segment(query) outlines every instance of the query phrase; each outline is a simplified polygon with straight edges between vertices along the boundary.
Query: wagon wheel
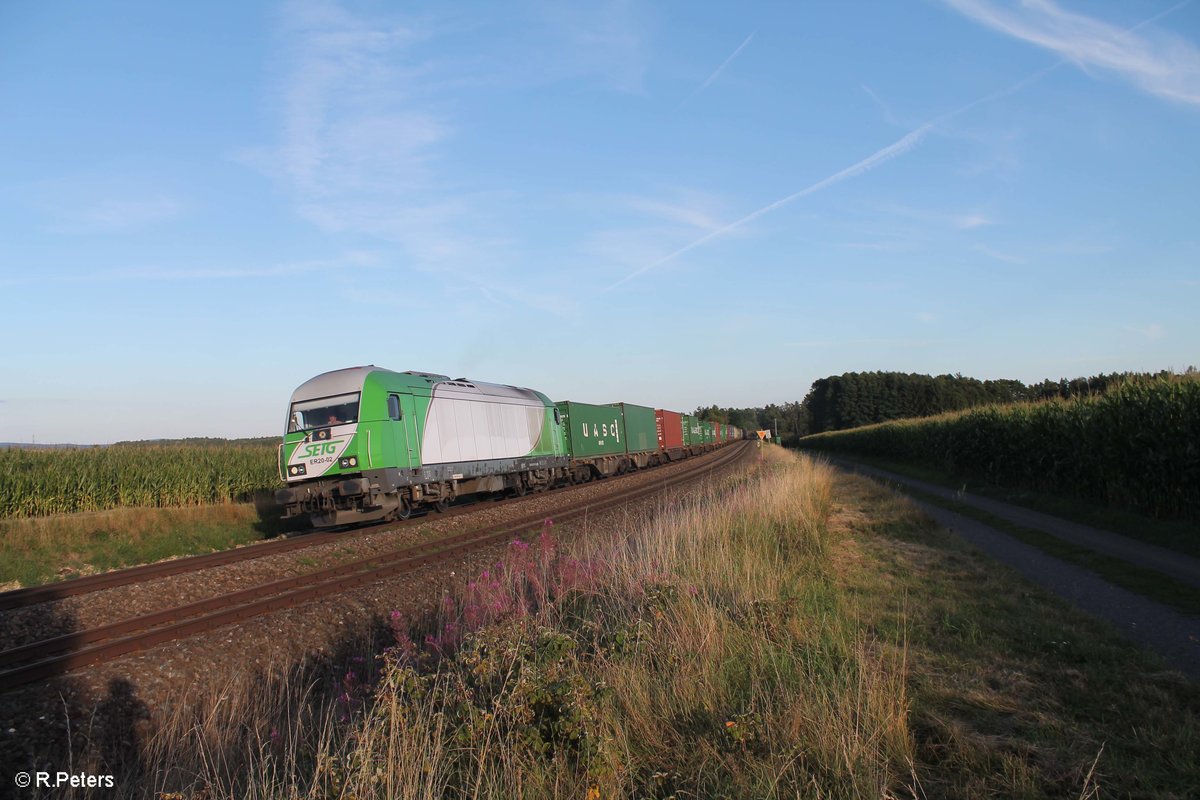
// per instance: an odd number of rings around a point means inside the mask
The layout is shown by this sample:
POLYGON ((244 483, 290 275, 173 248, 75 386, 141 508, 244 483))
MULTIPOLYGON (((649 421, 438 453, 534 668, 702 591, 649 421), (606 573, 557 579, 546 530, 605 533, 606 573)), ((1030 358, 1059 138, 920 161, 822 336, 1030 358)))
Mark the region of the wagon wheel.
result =
POLYGON ((450 500, 446 498, 440 498, 433 503, 433 509, 438 513, 444 513, 447 509, 450 503, 450 500))
POLYGON ((526 495, 527 491, 527 487, 525 484, 523 479, 519 478, 516 484, 513 488, 513 493, 515 497, 522 497, 526 495))

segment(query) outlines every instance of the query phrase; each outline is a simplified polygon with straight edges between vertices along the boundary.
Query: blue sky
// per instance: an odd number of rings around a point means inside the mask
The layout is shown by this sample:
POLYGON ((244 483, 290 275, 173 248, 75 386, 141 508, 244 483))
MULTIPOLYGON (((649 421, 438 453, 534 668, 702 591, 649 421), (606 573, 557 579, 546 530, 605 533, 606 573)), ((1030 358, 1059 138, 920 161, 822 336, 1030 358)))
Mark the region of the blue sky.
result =
POLYGON ((1182 369, 1200 356, 1200 3, 966 0, 822 3, 300 3, 7 3, 0 7, 0 281, 7 311, 0 319, 0 441, 97 442, 166 436, 278 434, 293 387, 325 370, 366 363, 532 386, 558 399, 631 402, 688 410, 702 404, 745 406, 802 399, 814 379, 851 370, 898 370, 1032 381, 1120 370, 1182 369))

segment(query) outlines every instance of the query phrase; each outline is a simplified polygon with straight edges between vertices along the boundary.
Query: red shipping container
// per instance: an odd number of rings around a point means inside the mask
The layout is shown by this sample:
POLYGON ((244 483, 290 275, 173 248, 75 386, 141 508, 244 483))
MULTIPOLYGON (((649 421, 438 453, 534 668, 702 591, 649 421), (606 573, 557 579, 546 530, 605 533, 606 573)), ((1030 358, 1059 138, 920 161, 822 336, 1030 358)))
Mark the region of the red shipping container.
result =
POLYGON ((684 447, 683 438, 682 418, 679 413, 660 409, 655 410, 658 444, 659 450, 670 450, 684 447))

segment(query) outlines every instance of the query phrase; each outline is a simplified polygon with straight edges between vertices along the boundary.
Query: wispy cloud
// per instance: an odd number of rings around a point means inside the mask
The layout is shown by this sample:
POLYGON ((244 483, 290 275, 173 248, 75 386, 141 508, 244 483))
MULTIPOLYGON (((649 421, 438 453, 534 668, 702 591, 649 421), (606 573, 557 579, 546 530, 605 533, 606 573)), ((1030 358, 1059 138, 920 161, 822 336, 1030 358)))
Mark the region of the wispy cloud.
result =
POLYGON ((49 231, 66 235, 120 233, 143 230, 165 221, 179 217, 187 208, 177 191, 162 185, 162 179, 147 174, 146 166, 123 163, 114 167, 97 167, 72 174, 39 181, 28 187, 27 195, 32 205, 47 216, 49 231))
POLYGON ((982 212, 974 211, 951 212, 899 205, 884 206, 885 211, 898 216, 941 227, 950 227, 960 230, 970 230, 996 224, 995 220, 982 212))
POLYGON ((861 160, 807 187, 767 205, 684 246, 663 257, 632 272, 601 290, 608 292, 639 276, 657 268, 716 238, 727 234, 758 218, 799 199, 846 180, 863 174, 911 150, 938 126, 977 107, 1017 92, 1035 83, 1063 65, 1061 61, 1030 74, 1018 81, 1002 89, 977 98, 962 106, 914 129, 896 141, 861 160))
POLYGON ((686 190, 676 191, 677 199, 669 200, 654 197, 634 196, 626 198, 627 205, 633 211, 670 222, 710 231, 720 228, 721 224, 715 215, 718 201, 709 194, 686 190))
POLYGON ((1200 52, 1194 44, 1180 37, 1161 31, 1138 33, 1144 26, 1190 3, 1186 0, 1131 28, 1124 28, 1087 16, 1066 11, 1050 0, 1025 0, 1017 5, 997 3, 992 0, 943 0, 953 9, 975 21, 1007 35, 1042 47, 1085 70, 1096 69, 1117 75, 1151 94, 1188 104, 1200 104, 1200 52))
MULTIPOLYGON (((548 60, 536 62, 544 73, 560 77, 583 76, 602 80, 609 89, 635 94, 643 94, 645 74, 648 62, 645 27, 639 5, 619 0, 608 0, 600 3, 550 3, 543 7, 544 18, 531 21, 534 26, 549 25, 551 38, 537 42, 548 60)), ((531 54, 521 53, 522 59, 528 59, 531 54)))
POLYGON ((994 220, 989 218, 984 215, 976 213, 971 213, 956 217, 954 220, 955 227, 961 230, 969 230, 985 226, 994 224, 994 220))
POLYGON ((406 48, 423 37, 416 29, 393 20, 366 20, 354 16, 330 1, 300 0, 288 4, 283 15, 281 80, 276 88, 280 111, 280 141, 278 146, 244 150, 241 159, 286 182, 295 195, 300 212, 322 227, 366 229, 372 233, 387 227, 387 215, 378 210, 404 211, 403 199, 428 181, 427 163, 437 156, 433 148, 450 134, 450 125, 420 96, 419 79, 423 66, 413 62, 406 48))
POLYGON ((1149 341, 1155 341, 1163 339, 1168 333, 1162 325, 1154 323, 1144 326, 1124 326, 1125 330, 1132 332, 1149 341))
POLYGON ((681 102, 677 108, 681 107, 707 89, 710 85, 716 81, 725 70, 751 42, 755 35, 755 32, 751 32, 738 46, 693 92, 681 102))
POLYGON ((990 258, 1007 263, 1018 264, 1018 265, 1027 263, 1025 258, 998 251, 981 244, 975 244, 972 249, 990 258))
POLYGON ((577 198, 582 204, 581 213, 600 214, 606 222, 605 227, 595 230, 586 236, 582 249, 594 263, 630 270, 660 259, 666 251, 664 243, 711 232, 724 226, 722 219, 727 214, 727 202, 712 193, 688 187, 673 187, 654 194, 585 196, 577 198))
POLYGON ((919 348, 932 346, 938 343, 935 339, 905 339, 883 338, 860 338, 862 339, 820 340, 805 340, 781 343, 786 347, 799 348, 823 348, 837 346, 883 346, 891 348, 919 348))
POLYGON ((1102 242, 1080 241, 1067 241, 1052 245, 1048 249, 1052 253, 1067 255, 1101 255, 1113 252, 1116 248, 1113 244, 1102 242))
POLYGON ((783 206, 847 179, 860 175, 912 149, 932 128, 932 124, 926 124, 858 162, 799 191, 780 199, 722 227, 627 275, 604 289, 609 291, 694 249, 718 237, 731 232, 783 206))
POLYGON ((114 231, 138 228, 175 217, 181 212, 183 205, 177 198, 161 195, 156 197, 123 199, 117 198, 102 201, 92 206, 80 209, 73 215, 75 224, 85 230, 103 230, 114 231))
POLYGON ((884 252, 897 252, 914 249, 915 245, 913 241, 900 241, 863 242, 845 242, 833 243, 834 246, 856 250, 866 250, 884 252))
POLYGON ((0 281, 0 285, 33 285, 46 283, 63 284, 79 284, 160 281, 174 281, 241 280, 267 278, 284 278, 317 273, 329 274, 353 270, 379 268, 386 264, 378 253, 367 251, 351 251, 334 258, 306 260, 248 267, 236 266, 161 267, 155 266, 126 267, 91 271, 85 273, 47 272, 32 274, 6 281, 0 281))
MULTIPOLYGON (((452 147, 457 128, 452 97, 444 88, 470 81, 455 66, 427 59, 421 46, 435 38, 436 31, 414 21, 391 16, 353 13, 332 0, 292 0, 280 18, 278 62, 272 100, 278 111, 278 141, 274 145, 243 150, 237 157, 281 183, 299 215, 326 233, 363 235, 399 245, 403 256, 392 263, 427 275, 420 288, 454 295, 466 287, 496 294, 507 283, 519 288, 521 280, 504 274, 518 246, 505 219, 516 203, 511 192, 482 188, 453 170, 452 147)), ((624 27, 619 15, 592 30, 594 50, 621 46, 624 27)), ((541 309, 550 304, 538 295, 513 288, 505 296, 541 309)))

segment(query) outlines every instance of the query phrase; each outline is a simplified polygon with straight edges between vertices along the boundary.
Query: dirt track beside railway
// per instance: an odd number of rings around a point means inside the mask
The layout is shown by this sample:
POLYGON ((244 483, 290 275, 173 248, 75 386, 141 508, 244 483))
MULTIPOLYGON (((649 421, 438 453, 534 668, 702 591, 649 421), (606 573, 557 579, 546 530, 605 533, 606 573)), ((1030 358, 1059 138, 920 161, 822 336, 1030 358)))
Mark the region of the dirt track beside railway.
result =
MULTIPOLYGON (((993 558, 1012 567, 1027 578, 1048 589, 1079 608, 1113 624, 1122 635, 1161 655, 1172 666, 1200 682, 1200 618, 1182 613, 1112 583, 1094 573, 1054 557, 995 528, 916 497, 912 500, 941 524, 993 558)), ((1195 586, 1200 585, 1200 562, 1193 558, 1114 534, 987 498, 951 490, 894 473, 840 459, 830 459, 838 467, 881 480, 903 491, 906 487, 982 510, 1010 521, 1157 571, 1195 586)))

